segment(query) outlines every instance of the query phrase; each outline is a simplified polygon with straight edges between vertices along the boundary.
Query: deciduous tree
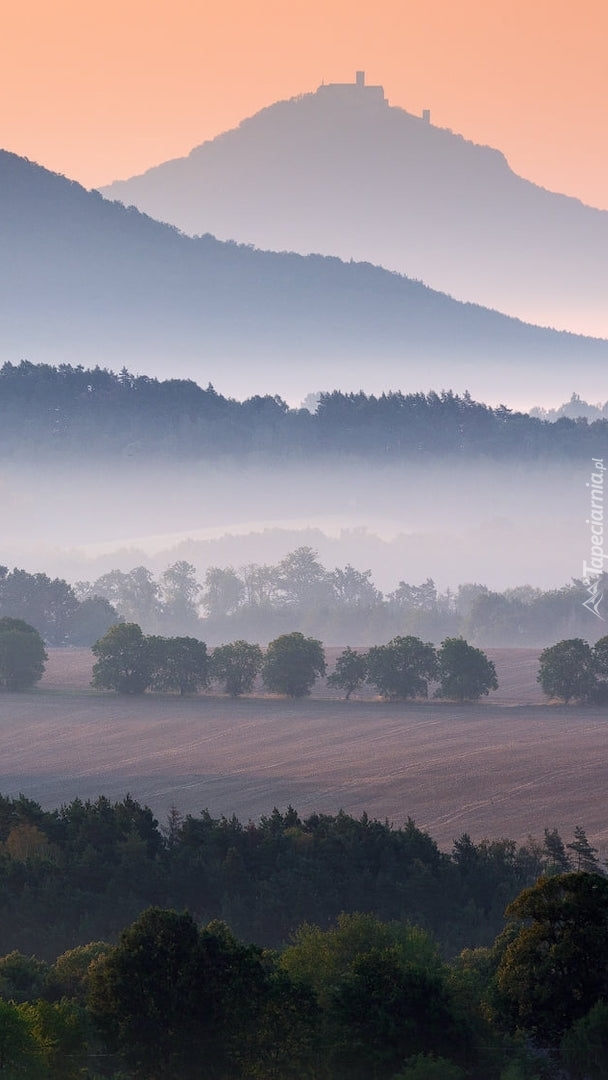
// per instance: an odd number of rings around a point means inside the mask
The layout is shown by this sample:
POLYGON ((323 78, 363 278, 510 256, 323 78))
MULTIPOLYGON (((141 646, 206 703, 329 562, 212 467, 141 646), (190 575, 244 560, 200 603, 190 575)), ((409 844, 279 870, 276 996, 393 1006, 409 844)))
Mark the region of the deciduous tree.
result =
POLYGON ((561 1046, 562 1059, 567 1068, 570 1080, 604 1080, 608 1075, 608 1003, 599 1000, 585 1016, 576 1021, 564 1037, 561 1046))
POLYGON ((597 1001, 606 999, 608 992, 608 880, 594 873, 569 873, 539 880, 536 885, 523 891, 506 909, 507 916, 514 921, 513 935, 503 952, 497 971, 497 982, 505 1012, 510 1015, 512 1023, 549 1045, 556 1045, 574 1022, 584 1017, 597 1001))
POLYGON ((437 591, 433 579, 427 577, 426 581, 417 586, 400 581, 396 590, 390 594, 389 599, 394 606, 405 610, 412 609, 422 611, 432 611, 437 602, 437 591))
POLYGON ((271 691, 296 698, 308 695, 317 678, 326 675, 326 665, 322 643, 317 639, 305 637, 300 631, 280 636, 269 644, 265 655, 262 672, 264 683, 271 691))
POLYGON ((12 1002, 0 1000, 0 1074, 10 1079, 21 1077, 43 1080, 43 1063, 41 1058, 40 1049, 32 1031, 30 1022, 19 1006, 12 1002))
POLYGON ((0 998, 18 1003, 37 999, 43 996, 48 969, 46 964, 32 956, 28 957, 16 950, 14 950, 0 959, 0 998))
POLYGON ((327 685, 332 688, 340 689, 345 691, 345 699, 349 700, 351 694, 357 690, 366 680, 368 672, 367 655, 347 647, 337 659, 334 670, 327 678, 327 685))
POLYGON ((0 687, 13 691, 24 690, 34 685, 43 676, 46 659, 48 659, 41 636, 34 627, 22 620, 8 617, 0 618, 0 687))
POLYGON ((573 698, 587 703, 593 696, 596 686, 595 661, 590 647, 587 642, 579 638, 562 640, 555 645, 543 650, 540 656, 540 665, 537 679, 547 697, 560 698, 567 704, 573 698))
POLYGON ((104 635, 111 626, 121 621, 116 610, 105 597, 93 595, 80 602, 70 622, 67 642, 71 645, 92 646, 94 642, 104 635))
POLYGON ((367 654, 368 672, 368 681, 376 687, 381 695, 390 700, 398 700, 417 696, 424 697, 428 696, 428 681, 436 677, 437 671, 437 656, 433 645, 413 636, 397 636, 385 645, 371 647, 367 654))
POLYGON ((198 610, 199 599, 202 589, 196 579, 196 570, 193 565, 183 560, 179 560, 167 568, 161 575, 160 584, 162 599, 162 621, 165 632, 180 634, 191 632, 196 633, 199 621, 198 610))
POLYGON ((145 639, 146 646, 152 671, 150 685, 152 689, 160 691, 177 691, 182 695, 193 693, 208 686, 209 682, 209 662, 205 643, 193 637, 174 637, 168 638, 152 636, 145 639))
POLYGON ((455 1048, 461 1040, 457 1031, 445 978, 440 973, 412 964, 402 964, 397 950, 388 948, 357 955, 350 971, 335 988, 331 1011, 336 1027, 335 1047, 336 1075, 342 1080, 391 1080, 405 1059, 415 1054, 455 1048))
POLYGON ((150 571, 145 566, 139 566, 126 573, 117 570, 113 570, 99 578, 92 587, 93 593, 107 598, 112 605, 126 621, 139 625, 149 633, 155 633, 160 626, 161 606, 159 588, 150 571))
POLYGON ((189 914, 151 907, 122 933, 118 946, 92 966, 89 977, 89 1008, 111 1047, 118 1051, 134 1076, 143 1080, 197 1080, 202 1076, 224 1080, 243 1074, 240 1065, 254 1041, 258 1017, 265 993, 266 979, 257 948, 239 944, 224 924, 213 923, 200 932, 189 914))
POLYGON ((465 1072, 461 1067, 443 1057, 431 1054, 419 1054, 409 1059, 402 1071, 393 1080, 465 1080, 465 1072))
POLYGON ((438 676, 441 683, 436 696, 454 699, 458 701, 474 700, 499 688, 494 664, 487 657, 483 651, 470 645, 462 638, 447 638, 442 643, 438 655, 438 676))
POLYGON ((34 1071, 15 1074, 24 1076, 24 1080, 34 1080, 39 1077, 43 1080, 81 1080, 85 1073, 86 1057, 86 1023, 82 1010, 78 1008, 74 1002, 64 1001, 53 1003, 43 1000, 25 1003, 18 1008, 21 1015, 26 1021, 37 1047, 40 1060, 40 1072, 34 1071))
POLYGON ((257 676, 261 669, 263 661, 263 654, 260 646, 241 640, 215 647, 210 658, 210 669, 211 677, 223 685, 226 693, 233 697, 237 697, 250 692, 253 688, 257 676))
POLYGON ((327 587, 328 573, 318 560, 318 552, 308 546, 301 546, 288 554, 277 566, 278 581, 285 603, 296 606, 309 606, 319 602, 323 597, 327 587))
POLYGON ((0 567, 0 616, 10 616, 24 620, 38 631, 43 639, 53 645, 64 645, 69 638, 73 619, 77 612, 79 604, 73 589, 64 579, 51 579, 44 573, 31 574, 23 570, 15 568, 11 573, 6 567, 0 567))
POLYGON ((361 572, 348 563, 343 569, 336 567, 329 575, 329 581, 334 593, 335 600, 338 605, 348 610, 369 610, 382 602, 382 594, 374 585, 371 579, 372 571, 368 570, 361 572))
POLYGON ((205 578, 202 600, 208 613, 211 618, 223 619, 235 613, 242 601, 245 590, 244 584, 233 567, 210 567, 207 571, 205 578))
POLYGON ((93 667, 92 685, 98 689, 111 689, 124 694, 142 694, 151 683, 154 667, 150 649, 139 625, 134 623, 122 623, 114 626, 92 646, 92 652, 98 658, 93 667))
POLYGON ((466 1034, 457 1033, 444 971, 436 944, 428 934, 418 928, 396 923, 383 923, 371 914, 340 915, 335 927, 327 931, 308 926, 301 927, 281 957, 280 964, 294 980, 312 987, 323 1010, 331 1058, 330 1075, 338 1080, 370 1079, 389 1080, 411 1054, 455 1047, 466 1034))

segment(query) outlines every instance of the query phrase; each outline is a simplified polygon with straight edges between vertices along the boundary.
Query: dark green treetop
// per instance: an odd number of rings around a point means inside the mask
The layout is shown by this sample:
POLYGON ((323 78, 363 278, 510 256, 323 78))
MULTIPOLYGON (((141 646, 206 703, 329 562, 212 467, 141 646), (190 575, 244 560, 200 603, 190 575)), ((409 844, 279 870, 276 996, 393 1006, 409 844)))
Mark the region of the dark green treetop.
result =
POLYGON ((433 645, 418 638, 411 636, 397 636, 386 644, 370 648, 367 656, 368 672, 368 681, 376 687, 381 695, 390 700, 401 700, 413 697, 428 697, 428 681, 435 678, 437 673, 437 656, 433 645))
POLYGON ((462 638, 446 638, 442 643, 438 655, 440 687, 435 695, 445 698, 452 698, 458 701, 475 700, 493 690, 499 689, 495 667, 483 651, 470 645, 462 638))
POLYGON ((263 681, 267 688, 273 692, 296 698, 308 695, 317 678, 326 675, 326 663, 322 643, 317 639, 306 637, 299 631, 280 636, 270 643, 267 648, 262 670, 263 681))
POLYGON ((47 656, 42 638, 36 629, 21 619, 6 617, 0 618, 0 686, 12 691, 23 690, 33 686, 43 675, 47 656))

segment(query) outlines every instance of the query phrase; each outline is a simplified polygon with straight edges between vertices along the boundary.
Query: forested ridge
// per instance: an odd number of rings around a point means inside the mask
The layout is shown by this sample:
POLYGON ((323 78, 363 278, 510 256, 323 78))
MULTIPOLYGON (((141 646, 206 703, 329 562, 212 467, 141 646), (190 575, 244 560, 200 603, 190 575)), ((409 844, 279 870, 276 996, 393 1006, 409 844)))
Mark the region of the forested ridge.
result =
POLYGON ((377 396, 336 390, 320 394, 316 411, 289 408, 279 396, 254 396, 242 402, 218 394, 210 384, 205 390, 191 380, 172 379, 161 381, 149 376, 64 364, 55 367, 22 361, 18 364, 5 363, 0 370, 0 449, 5 460, 36 458, 42 450, 61 459, 125 458, 150 462, 162 460, 324 460, 329 455, 387 461, 435 461, 439 458, 510 460, 567 459, 599 457, 608 443, 608 421, 566 418, 551 422, 500 406, 494 408, 448 391, 408 394, 395 391, 377 396))
POLYGON ((408 819, 403 827, 361 816, 314 814, 303 820, 292 807, 281 813, 277 808, 257 822, 212 817, 208 812, 182 817, 176 807, 161 826, 150 810, 129 796, 116 804, 101 795, 95 802, 75 800, 51 812, 23 795, 16 798, 0 796, 0 954, 14 948, 49 959, 65 949, 98 938, 112 939, 149 903, 189 910, 201 922, 222 918, 242 939, 275 948, 287 942, 299 924, 309 922, 326 928, 344 911, 369 912, 384 920, 399 919, 419 925, 434 933, 446 956, 491 941, 500 928, 505 905, 544 871, 600 867, 594 850, 586 840, 570 851, 553 829, 544 838, 519 845, 508 839, 484 840, 476 845, 466 833, 455 839, 452 853, 441 852, 432 838, 408 819))

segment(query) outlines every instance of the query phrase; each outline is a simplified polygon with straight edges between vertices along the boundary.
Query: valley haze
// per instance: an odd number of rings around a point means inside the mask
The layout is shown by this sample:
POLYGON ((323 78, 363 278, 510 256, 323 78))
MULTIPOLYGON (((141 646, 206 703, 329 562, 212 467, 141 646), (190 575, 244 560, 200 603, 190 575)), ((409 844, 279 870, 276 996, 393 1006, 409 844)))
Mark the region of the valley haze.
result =
POLYGON ((130 462, 123 459, 84 464, 63 460, 0 467, 0 492, 6 511, 3 527, 2 562, 34 572, 44 571, 71 580, 92 579, 114 568, 126 571, 143 564, 160 571, 180 558, 194 564, 201 580, 209 566, 275 563, 302 544, 312 546, 329 569, 349 563, 361 571, 371 569, 374 582, 382 591, 393 591, 401 579, 414 584, 431 576, 441 589, 473 581, 499 590, 524 584, 556 589, 580 576, 588 548, 586 465, 580 462, 494 463, 367 464, 329 459, 316 463, 259 464, 130 462))
POLYGON ((601 398, 608 355, 608 342, 532 326, 482 307, 456 301, 416 281, 365 263, 344 263, 337 258, 266 252, 204 236, 195 240, 132 209, 112 202, 17 156, 0 151, 0 209, 5 223, 0 258, 1 300, 0 359, 14 362, 23 356, 33 362, 98 364, 152 375, 186 377, 239 398, 254 394, 278 393, 295 405, 318 389, 371 390, 469 389, 477 400, 523 407, 560 404, 578 386, 593 388, 592 398, 601 398))

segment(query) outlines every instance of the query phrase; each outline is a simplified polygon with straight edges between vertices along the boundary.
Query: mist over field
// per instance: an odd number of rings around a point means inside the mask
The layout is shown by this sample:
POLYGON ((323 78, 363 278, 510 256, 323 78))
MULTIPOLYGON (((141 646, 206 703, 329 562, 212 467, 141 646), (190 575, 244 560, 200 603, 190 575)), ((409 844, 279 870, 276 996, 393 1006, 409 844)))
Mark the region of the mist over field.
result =
POLYGON ((53 467, 14 465, 0 470, 0 495, 5 509, 2 560, 5 564, 65 577, 69 581, 92 579, 112 568, 127 570, 141 564, 160 570, 180 558, 195 564, 200 579, 208 567, 275 562, 300 544, 311 545, 328 568, 350 564, 361 570, 371 569, 374 583, 383 591, 393 590, 400 579, 415 583, 432 576, 439 589, 474 580, 497 590, 525 583, 544 588, 560 586, 581 575, 582 561, 587 555, 585 464, 556 463, 551 466, 446 463, 373 465, 329 461, 311 466, 292 464, 276 467, 178 464, 149 467, 127 463, 53 467))

